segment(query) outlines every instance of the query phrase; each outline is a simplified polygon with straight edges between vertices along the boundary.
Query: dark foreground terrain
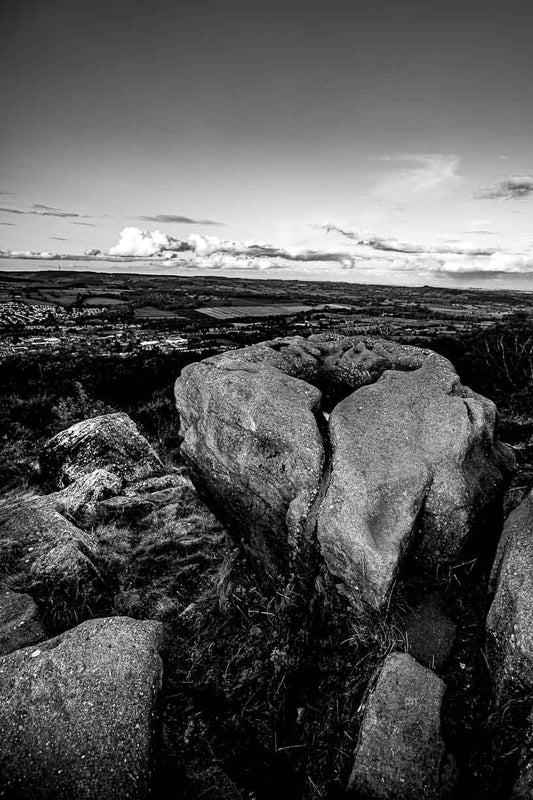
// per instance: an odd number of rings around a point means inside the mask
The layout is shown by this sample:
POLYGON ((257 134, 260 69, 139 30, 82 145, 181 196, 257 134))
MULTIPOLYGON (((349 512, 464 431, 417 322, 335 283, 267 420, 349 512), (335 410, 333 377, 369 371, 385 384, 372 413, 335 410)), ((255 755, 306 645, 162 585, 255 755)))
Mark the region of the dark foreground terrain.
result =
POLYGON ((0 774, 5 797, 54 797, 266 798, 419 797, 530 798, 532 664, 530 490, 533 473, 533 332, 528 295, 269 283, 269 296, 259 295, 259 282, 206 280, 180 284, 179 307, 159 278, 87 276, 72 288, 35 275, 5 276, 6 292, 1 373, 3 389, 0 536, 3 591, 0 613, 2 736, 0 774), (302 313, 220 320, 197 309, 242 306, 309 305, 302 313), (13 322, 13 307, 38 308, 37 299, 53 310, 25 324, 13 322), (92 296, 123 300, 125 290, 138 297, 77 316, 92 296), (303 338, 239 353, 237 348, 287 333, 303 338), (135 309, 149 307, 181 316, 139 319, 135 309), (216 368, 186 366, 217 353, 216 368), (432 348, 440 357, 403 347, 414 344, 432 348), (492 404, 465 390, 467 386, 498 404, 497 421, 492 404), (177 389, 175 410, 172 384, 185 368, 177 389), (45 299, 44 291, 66 294, 45 299))

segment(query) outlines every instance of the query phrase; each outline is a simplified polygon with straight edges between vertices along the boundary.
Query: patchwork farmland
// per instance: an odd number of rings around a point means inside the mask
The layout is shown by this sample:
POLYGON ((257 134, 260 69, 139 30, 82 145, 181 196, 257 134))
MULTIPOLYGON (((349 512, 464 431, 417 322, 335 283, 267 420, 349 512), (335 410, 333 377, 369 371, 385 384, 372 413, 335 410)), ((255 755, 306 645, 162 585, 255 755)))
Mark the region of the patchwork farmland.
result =
POLYGON ((219 320, 227 320, 252 317, 264 317, 288 315, 295 314, 312 310, 310 306, 302 305, 286 305, 275 304, 271 305, 228 306, 216 307, 207 307, 197 308, 196 311, 219 320))

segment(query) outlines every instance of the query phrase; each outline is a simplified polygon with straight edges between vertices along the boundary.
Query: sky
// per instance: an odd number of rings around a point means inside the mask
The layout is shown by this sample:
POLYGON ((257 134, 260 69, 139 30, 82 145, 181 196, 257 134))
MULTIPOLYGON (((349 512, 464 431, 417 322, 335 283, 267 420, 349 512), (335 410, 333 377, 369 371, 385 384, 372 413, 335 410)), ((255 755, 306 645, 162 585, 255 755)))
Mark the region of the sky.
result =
POLYGON ((89 251, 151 260, 155 271, 164 259, 166 271, 195 268, 198 272, 405 284, 440 283, 533 288, 533 126, 531 33, 533 6, 529 0, 445 0, 179 0, 4 0, 0 10, 0 249, 8 254, 21 252, 79 254, 89 251))

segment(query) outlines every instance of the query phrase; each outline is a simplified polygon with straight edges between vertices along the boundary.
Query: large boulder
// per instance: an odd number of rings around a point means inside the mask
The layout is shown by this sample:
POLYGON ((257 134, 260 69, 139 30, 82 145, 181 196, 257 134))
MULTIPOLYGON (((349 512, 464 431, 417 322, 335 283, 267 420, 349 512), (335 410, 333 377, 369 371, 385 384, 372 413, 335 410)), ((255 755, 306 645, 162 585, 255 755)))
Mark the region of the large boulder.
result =
POLYGON ((61 432, 48 441, 41 452, 39 461, 43 479, 51 488, 62 489, 97 469, 103 469, 125 480, 131 480, 145 477, 164 469, 161 461, 144 436, 141 435, 132 420, 125 413, 112 413, 82 421, 61 432))
POLYGON ((332 460, 331 478, 319 513, 317 533, 322 553, 330 572, 339 579, 351 599, 379 606, 386 600, 403 557, 412 552, 426 569, 434 570, 437 564, 451 564, 459 558, 473 532, 486 524, 500 493, 508 457, 495 439, 495 408, 493 403, 462 386, 451 364, 440 357, 427 358, 418 369, 411 371, 389 370, 375 383, 357 389, 334 408, 329 420, 332 460))
POLYGON ((428 669, 420 665, 409 654, 395 653, 386 658, 368 697, 355 750, 354 763, 348 786, 355 796, 371 800, 441 800, 451 780, 450 762, 446 758, 445 746, 441 733, 441 708, 445 687, 443 681, 428 669))
POLYGON ((72 613, 74 620, 81 608, 91 604, 101 594, 101 577, 97 568, 98 544, 93 536, 77 527, 55 510, 46 497, 37 497, 0 506, 0 576, 7 578, 17 589, 27 591, 37 600, 39 605, 44 604, 46 612, 54 612, 53 607, 59 600, 64 607, 68 619, 72 613))
POLYGON ((186 367, 176 385, 176 396, 184 439, 180 452, 191 465, 198 491, 214 512, 266 572, 272 575, 288 570, 293 542, 311 535, 305 528, 304 522, 317 495, 325 463, 324 447, 317 420, 320 410, 320 392, 314 387, 267 364, 242 362, 237 359, 220 357, 186 367))
POLYGON ((33 798, 37 800, 116 800, 145 798, 149 795, 154 743, 157 726, 157 706, 162 677, 161 645, 162 631, 159 623, 118 617, 89 621, 39 646, 24 649, 0 659, 0 741, 0 773, 2 781, 0 795, 4 798, 33 798))
POLYGON ((502 705, 510 698, 530 696, 533 691, 533 492, 530 491, 522 502, 507 518, 499 544, 491 577, 491 584, 495 593, 487 619, 487 653, 493 676, 497 698, 502 705))
POLYGON ((462 386, 450 362, 433 352, 370 338, 319 337, 279 339, 216 356, 184 368, 175 386, 176 402, 181 417, 182 453, 192 468, 193 478, 205 500, 262 569, 272 574, 287 573, 293 553, 319 548, 328 570, 353 604, 384 604, 403 558, 412 553, 427 570, 459 558, 473 532, 496 511, 507 472, 512 468, 512 458, 495 437, 496 412, 493 403, 462 386))

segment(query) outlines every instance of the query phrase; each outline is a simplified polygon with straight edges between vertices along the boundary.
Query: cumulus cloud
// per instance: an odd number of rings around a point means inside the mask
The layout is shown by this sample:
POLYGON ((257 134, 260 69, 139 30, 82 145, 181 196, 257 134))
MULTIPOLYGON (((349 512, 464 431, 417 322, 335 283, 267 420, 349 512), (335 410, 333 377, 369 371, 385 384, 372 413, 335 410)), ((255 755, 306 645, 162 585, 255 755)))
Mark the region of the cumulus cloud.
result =
POLYGON ((148 216, 142 215, 136 218, 143 221, 159 223, 164 223, 197 224, 213 226, 224 226, 225 223, 215 221, 207 219, 194 219, 186 216, 167 214, 160 214, 153 216, 148 216))
POLYGON ((528 175, 522 176, 514 176, 501 181, 491 187, 481 191, 477 196, 479 199, 501 199, 505 200, 514 199, 520 199, 533 195, 533 176, 528 175))
POLYGON ((448 190, 461 184, 465 179, 458 172, 461 162, 460 156, 453 154, 407 153, 385 154, 377 157, 372 160, 391 165, 392 171, 381 178, 375 188, 375 193, 383 199, 393 202, 403 202, 406 198, 426 196, 426 193, 444 189, 448 190))
POLYGON ((146 258, 151 257, 164 258, 173 257, 177 252, 200 266, 209 266, 219 268, 223 266, 243 267, 263 269, 276 268, 276 262, 298 262, 302 263, 323 262, 334 262, 341 265, 352 258, 352 254, 346 251, 329 251, 315 250, 303 247, 281 248, 268 243, 251 240, 226 240, 219 237, 192 233, 185 242, 159 231, 144 231, 134 227, 127 227, 121 232, 119 243, 110 249, 109 254, 113 256, 124 256, 146 258))
POLYGON ((167 251, 177 251, 189 248, 181 241, 157 230, 153 231, 143 231, 136 227, 130 226, 122 230, 118 244, 111 248, 109 252, 110 255, 139 257, 148 257, 157 255, 167 251))

